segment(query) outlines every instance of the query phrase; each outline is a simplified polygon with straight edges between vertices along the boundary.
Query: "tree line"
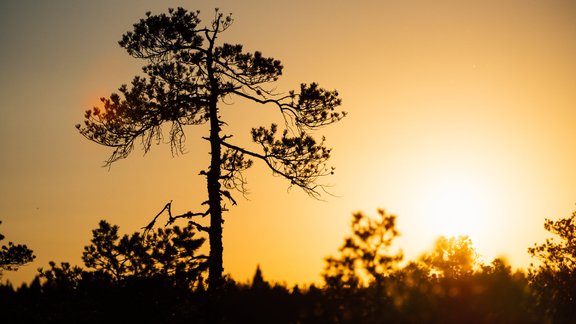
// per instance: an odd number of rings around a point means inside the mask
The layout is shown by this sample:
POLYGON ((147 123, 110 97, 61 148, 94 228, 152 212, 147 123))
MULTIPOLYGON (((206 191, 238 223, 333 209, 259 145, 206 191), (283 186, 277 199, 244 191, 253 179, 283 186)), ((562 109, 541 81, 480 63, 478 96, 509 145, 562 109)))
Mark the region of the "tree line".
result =
MULTIPOLYGON (((204 240, 192 224, 182 227, 174 225, 149 231, 120 235, 118 226, 102 221, 92 232, 92 239, 82 253, 83 266, 50 262, 47 268, 40 268, 38 274, 31 282, 14 287, 9 283, 0 285, 0 313, 6 322, 46 323, 107 322, 132 321, 174 323, 214 323, 214 311, 218 312, 218 321, 225 323, 370 323, 395 322, 428 323, 568 323, 576 316, 576 212, 570 217, 556 221, 546 220, 544 228, 555 236, 527 249, 537 262, 526 271, 512 269, 504 259, 498 258, 487 264, 482 263, 469 237, 440 237, 431 249, 414 260, 404 261, 402 252, 393 243, 399 235, 395 223, 397 217, 380 210, 375 218, 359 212, 352 215, 351 232, 335 255, 326 257, 322 284, 288 287, 284 284, 268 282, 259 266, 250 282, 240 282, 224 275, 222 293, 215 295, 208 290, 207 257, 199 252, 204 240)), ((10 271, 32 259, 22 260, 19 253, 4 254, 0 266, 10 271)), ((9 251, 11 245, 2 247, 2 251, 9 251)))

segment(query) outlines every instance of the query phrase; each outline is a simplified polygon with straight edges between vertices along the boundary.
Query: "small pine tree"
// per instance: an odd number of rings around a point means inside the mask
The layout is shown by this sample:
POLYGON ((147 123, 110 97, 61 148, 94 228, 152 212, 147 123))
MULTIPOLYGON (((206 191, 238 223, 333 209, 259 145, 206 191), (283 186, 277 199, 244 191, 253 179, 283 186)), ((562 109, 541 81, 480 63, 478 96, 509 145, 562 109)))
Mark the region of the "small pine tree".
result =
POLYGON ((263 289, 268 288, 270 287, 268 282, 264 280, 260 266, 261 265, 257 265, 255 273, 252 280, 252 284, 251 285, 252 289, 263 289))

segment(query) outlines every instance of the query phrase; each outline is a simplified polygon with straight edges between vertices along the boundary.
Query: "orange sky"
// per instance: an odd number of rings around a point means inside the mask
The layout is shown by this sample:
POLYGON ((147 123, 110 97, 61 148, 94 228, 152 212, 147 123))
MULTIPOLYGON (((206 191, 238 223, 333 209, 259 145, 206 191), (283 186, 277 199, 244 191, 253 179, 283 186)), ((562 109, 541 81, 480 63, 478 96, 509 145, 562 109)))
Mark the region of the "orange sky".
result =
MULTIPOLYGON (((202 10, 206 22, 215 6, 232 13, 236 22, 223 38, 281 60, 286 68, 277 90, 290 90, 302 82, 316 81, 330 89, 339 89, 348 118, 322 131, 333 151, 336 175, 328 180, 334 195, 317 202, 295 188, 287 191, 287 183, 259 165, 248 172, 250 195, 224 217, 224 270, 240 281, 248 279, 260 263, 266 278, 291 284, 318 281, 325 256, 335 253, 347 231, 352 212, 361 210, 373 215, 378 207, 397 215, 402 238, 397 242, 411 259, 428 249, 437 235, 469 234, 486 261, 503 254, 516 266, 525 267, 531 262, 525 249, 544 239, 543 219, 566 217, 576 208, 576 127, 576 2, 568 0, 323 1, 203 1, 200 7, 193 1, 112 1, 84 2, 70 1, 0 2, 0 188, 1 232, 9 240, 30 245, 38 259, 17 272, 6 272, 2 280, 27 281, 50 260, 79 263, 82 249, 101 218, 119 225, 123 233, 137 231, 171 199, 176 211, 196 210, 205 197, 203 178, 196 175, 208 164, 208 151, 201 138, 206 128, 190 129, 186 155, 172 158, 167 146, 155 147, 145 158, 140 150, 108 169, 100 167, 110 151, 82 138, 73 126, 82 120, 83 112, 138 73, 141 62, 131 59, 116 43, 146 11, 158 12, 176 6, 202 10)), ((246 105, 239 99, 234 106, 225 106, 222 113, 239 141, 248 140, 250 127, 265 125, 278 118, 276 109, 246 105)))

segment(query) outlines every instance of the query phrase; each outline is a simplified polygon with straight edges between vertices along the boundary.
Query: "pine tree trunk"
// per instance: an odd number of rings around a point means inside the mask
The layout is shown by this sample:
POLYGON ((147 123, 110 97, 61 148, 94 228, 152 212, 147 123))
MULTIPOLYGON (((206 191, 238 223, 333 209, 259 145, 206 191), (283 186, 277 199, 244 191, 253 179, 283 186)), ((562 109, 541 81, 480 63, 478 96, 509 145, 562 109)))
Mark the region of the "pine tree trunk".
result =
POLYGON ((208 264, 209 268, 208 286, 210 291, 217 291, 222 287, 223 259, 222 228, 222 210, 220 193, 221 187, 220 181, 221 171, 221 151, 220 122, 218 112, 218 101, 219 95, 218 82, 214 76, 212 51, 215 37, 211 42, 207 57, 207 70, 210 83, 209 111, 210 129, 210 135, 209 139, 211 148, 211 158, 210 167, 207 177, 207 185, 209 201, 210 219, 209 239, 210 249, 208 264))
POLYGON ((222 285, 223 259, 222 228, 222 211, 220 195, 220 177, 221 155, 219 131, 220 128, 217 116, 211 119, 210 141, 211 145, 211 161, 207 179, 209 201, 210 217, 210 221, 209 240, 210 244, 209 265, 209 289, 213 291, 219 289, 222 285))

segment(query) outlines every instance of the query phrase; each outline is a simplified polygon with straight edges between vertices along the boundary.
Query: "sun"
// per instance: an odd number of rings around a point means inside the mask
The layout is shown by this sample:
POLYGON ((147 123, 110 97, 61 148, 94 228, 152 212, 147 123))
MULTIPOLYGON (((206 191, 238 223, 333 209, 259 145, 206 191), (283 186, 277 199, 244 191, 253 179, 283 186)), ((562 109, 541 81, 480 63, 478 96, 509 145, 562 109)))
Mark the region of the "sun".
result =
POLYGON ((486 215, 483 215, 483 209, 482 198, 477 191, 470 187, 459 184, 446 184, 431 195, 429 215, 427 218, 431 229, 438 234, 446 236, 469 235, 475 234, 483 228, 483 220, 486 215))
POLYGON ((448 237, 462 235, 477 237, 483 235, 489 229, 488 222, 493 204, 494 192, 481 176, 473 173, 457 172, 452 171, 436 175, 429 183, 422 196, 422 205, 427 231, 434 235, 442 235, 448 237))

